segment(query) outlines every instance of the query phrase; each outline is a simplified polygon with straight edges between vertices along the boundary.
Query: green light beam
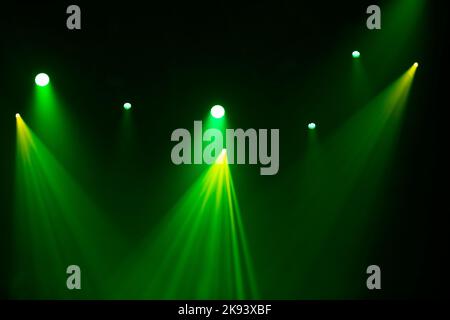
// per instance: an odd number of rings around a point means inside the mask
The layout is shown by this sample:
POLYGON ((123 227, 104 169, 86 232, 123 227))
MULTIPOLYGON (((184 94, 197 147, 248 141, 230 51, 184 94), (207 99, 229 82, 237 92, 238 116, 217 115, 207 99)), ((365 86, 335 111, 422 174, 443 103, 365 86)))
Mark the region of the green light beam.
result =
POLYGON ((100 297, 103 283, 96 283, 105 276, 111 268, 109 263, 112 251, 116 252, 121 249, 116 241, 118 237, 97 208, 35 134, 28 127, 21 117, 17 117, 16 199, 15 222, 15 256, 12 263, 17 271, 17 277, 11 280, 12 296, 19 298, 75 298, 100 297), (66 287, 66 268, 73 264, 79 265, 86 274, 83 278, 83 292, 68 291, 66 287), (29 283, 36 284, 32 292, 23 289, 29 287, 29 283))

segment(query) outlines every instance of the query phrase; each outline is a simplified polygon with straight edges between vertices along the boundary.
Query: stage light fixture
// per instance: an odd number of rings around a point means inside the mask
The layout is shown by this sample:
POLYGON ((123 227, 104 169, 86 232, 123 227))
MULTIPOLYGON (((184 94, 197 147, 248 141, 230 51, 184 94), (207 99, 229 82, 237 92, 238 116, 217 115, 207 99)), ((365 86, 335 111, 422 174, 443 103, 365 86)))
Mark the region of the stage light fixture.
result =
POLYGON ((131 109, 132 106, 131 103, 126 102, 128 103, 124 103, 123 107, 126 111, 127 110, 131 109))
POLYGON ((39 73, 35 78, 35 82, 38 86, 42 87, 47 86, 50 80, 48 75, 44 73, 39 73))
POLYGON ((312 122, 308 124, 308 128, 311 130, 315 129, 316 128, 316 124, 312 122))
POLYGON ((18 113, 16 113, 15 116, 16 118, 20 118, 20 114, 18 113))
POLYGON ((213 117, 218 119, 223 117, 225 113, 225 112, 224 108, 220 105, 216 105, 211 108, 211 114, 213 117))
POLYGON ((352 57, 355 58, 359 58, 360 56, 360 52, 358 51, 353 51, 352 53, 352 57))
POLYGON ((418 62, 416 62, 412 65, 416 68, 419 66, 418 62))

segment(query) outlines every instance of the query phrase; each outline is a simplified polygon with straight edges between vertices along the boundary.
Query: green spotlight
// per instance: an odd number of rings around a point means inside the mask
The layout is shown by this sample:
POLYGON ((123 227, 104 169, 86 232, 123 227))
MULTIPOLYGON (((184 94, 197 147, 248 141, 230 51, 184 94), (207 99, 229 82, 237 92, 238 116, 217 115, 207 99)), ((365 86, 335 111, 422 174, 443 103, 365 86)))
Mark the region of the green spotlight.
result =
POLYGON ((355 58, 355 59, 360 57, 360 52, 358 51, 353 51, 352 53, 352 57, 355 58))
POLYGON ((128 103, 124 103, 123 107, 126 111, 127 110, 131 109, 132 106, 131 103, 126 102, 128 103))
POLYGON ((312 122, 308 124, 308 128, 311 130, 314 130, 316 128, 316 124, 312 122))
POLYGON ((211 108, 211 114, 213 117, 218 119, 223 117, 225 113, 225 111, 223 107, 219 105, 216 105, 211 108))
POLYGON ((35 82, 37 86, 43 87, 47 85, 48 85, 50 80, 48 75, 44 73, 39 73, 35 78, 35 82))

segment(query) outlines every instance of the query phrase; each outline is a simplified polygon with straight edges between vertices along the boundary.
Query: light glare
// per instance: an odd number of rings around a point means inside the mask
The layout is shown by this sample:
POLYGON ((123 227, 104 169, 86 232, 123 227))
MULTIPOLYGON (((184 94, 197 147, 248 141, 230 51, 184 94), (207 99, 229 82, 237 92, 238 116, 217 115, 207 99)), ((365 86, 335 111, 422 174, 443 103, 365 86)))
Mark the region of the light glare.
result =
POLYGON ((359 58, 360 56, 360 52, 358 51, 353 51, 352 54, 353 58, 359 58))
POLYGON ((47 85, 49 85, 48 84, 50 80, 48 75, 44 73, 40 73, 35 77, 35 81, 36 85, 43 87, 47 85))
POLYGON ((222 150, 218 157, 217 158, 215 163, 218 164, 226 164, 227 162, 227 154, 226 149, 222 149, 222 150))
POLYGON ((222 118, 224 116, 225 112, 224 108, 220 105, 216 105, 211 108, 211 115, 215 118, 222 118))

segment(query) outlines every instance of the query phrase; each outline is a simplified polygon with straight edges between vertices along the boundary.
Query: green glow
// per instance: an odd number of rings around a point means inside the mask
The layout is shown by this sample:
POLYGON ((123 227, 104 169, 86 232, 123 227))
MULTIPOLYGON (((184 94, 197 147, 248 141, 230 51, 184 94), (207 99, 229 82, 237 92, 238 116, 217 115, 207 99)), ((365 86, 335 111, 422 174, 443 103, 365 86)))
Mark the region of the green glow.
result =
POLYGON ((211 114, 214 118, 219 119, 223 117, 225 113, 225 112, 224 108, 220 105, 216 105, 211 108, 211 114))
POLYGON ((35 81, 36 85, 41 86, 39 87, 44 87, 48 85, 50 80, 48 75, 44 73, 40 73, 35 77, 35 81))
POLYGON ((44 87, 34 86, 32 103, 31 104, 31 113, 28 119, 30 127, 34 129, 37 136, 44 141, 49 148, 53 150, 60 161, 64 163, 74 158, 73 154, 77 154, 77 163, 81 164, 85 158, 83 155, 87 154, 85 148, 87 139, 84 137, 82 132, 76 128, 77 124, 77 119, 73 118, 71 111, 70 104, 66 105, 62 100, 57 93, 52 82, 44 87))
MULTIPOLYGON (((391 28, 383 26, 386 32, 373 31, 367 39, 370 46, 352 42, 366 56, 349 60, 346 43, 338 41, 337 51, 327 56, 328 65, 320 65, 321 70, 313 69, 300 81, 289 81, 279 105, 311 106, 314 113, 322 112, 318 118, 309 120, 322 121, 320 130, 315 123, 300 120, 300 135, 310 142, 286 146, 294 150, 286 162, 285 173, 271 178, 256 177, 243 166, 227 166, 225 150, 220 154, 215 165, 171 166, 166 154, 155 164, 162 176, 148 175, 147 166, 140 167, 141 144, 140 130, 134 121, 141 108, 131 110, 119 99, 115 111, 122 121, 120 130, 96 130, 94 118, 91 127, 84 128, 81 120, 90 116, 70 117, 78 101, 63 103, 57 95, 70 97, 57 87, 59 76, 43 87, 32 84, 31 72, 27 80, 36 94, 36 105, 14 105, 29 124, 29 129, 17 112, 17 173, 15 183, 16 209, 11 214, 11 260, 4 261, 12 271, 8 288, 12 298, 67 298, 184 299, 249 299, 258 298, 258 292, 265 299, 363 298, 368 296, 364 281, 355 281, 355 275, 364 275, 366 263, 379 246, 378 231, 393 227, 388 221, 400 221, 396 215, 387 217, 383 206, 392 206, 396 189, 382 183, 387 179, 396 180, 396 166, 389 169, 390 159, 405 148, 395 149, 399 133, 402 118, 417 63, 411 64, 422 56, 415 47, 426 38, 416 32, 426 14, 411 15, 386 9, 391 28), (82 291, 70 291, 65 288, 65 267, 74 263, 82 266, 82 291), (89 146, 93 132, 111 137, 112 143, 88 153, 74 151, 74 142, 81 141, 82 147, 89 146), (142 178, 138 181, 123 171, 127 179, 116 180, 119 169, 135 167, 142 171, 142 178), (402 65, 414 66, 394 84, 389 82, 402 65), (81 163, 87 159, 93 163, 75 172, 73 163, 81 163), (80 175, 92 175, 93 186, 81 183, 80 175), (112 221, 120 231, 115 233, 105 226, 112 221), (404 51, 379 49, 399 47, 404 51), (330 81, 319 80, 330 75, 330 81), (118 186, 117 191, 112 186, 111 180, 118 186)), ((218 119, 207 110, 209 103, 203 110, 205 128, 237 128, 233 122, 234 111, 218 119)), ((300 108, 293 108, 290 125, 309 115, 300 108)), ((418 3, 424 0, 400 0, 395 3, 418 3)), ((8 116, 13 121, 13 111, 8 116)))
POLYGON ((126 102, 128 103, 124 103, 123 107, 126 111, 127 110, 131 109, 132 106, 131 103, 126 102))
POLYGON ((43 87, 36 86, 34 92, 34 99, 32 107, 31 121, 31 126, 35 127, 39 130, 38 134, 46 141, 52 142, 56 140, 61 141, 65 135, 69 133, 66 126, 69 122, 64 115, 64 111, 61 105, 57 100, 52 84, 51 83, 43 87))
MULTIPOLYGON (((220 131, 222 134, 224 138, 225 136, 225 132, 228 126, 228 122, 226 117, 216 118, 210 115, 206 115, 203 121, 204 130, 211 129, 216 129, 220 131)), ((201 140, 198 142, 203 144, 202 139, 201 137, 196 138, 201 140)))
MULTIPOLYGON (((383 90, 367 104, 362 106, 336 129, 332 135, 320 141, 311 140, 305 155, 300 161, 298 175, 291 177, 297 181, 295 211, 300 213, 297 221, 298 225, 309 226, 298 233, 295 250, 301 253, 304 262, 298 272, 298 282, 307 286, 312 284, 309 279, 310 275, 324 274, 331 260, 326 254, 333 254, 333 249, 318 254, 318 247, 322 248, 330 245, 330 239, 334 239, 331 248, 345 247, 349 256, 358 257, 363 248, 376 239, 372 235, 367 236, 373 228, 379 226, 384 205, 376 197, 386 191, 384 183, 389 177, 389 163, 393 157, 409 92, 411 87, 415 68, 411 67, 393 83, 383 90)), ((308 294, 300 297, 315 299, 337 297, 343 292, 327 290, 331 287, 340 288, 348 284, 360 267, 358 259, 352 259, 336 267, 340 277, 328 278, 327 281, 315 280, 313 290, 308 289, 308 294)), ((357 297, 360 293, 359 288, 354 285, 346 288, 348 295, 357 297)))
POLYGON ((21 117, 16 117, 17 142, 15 187, 16 191, 14 222, 14 257, 11 263, 19 276, 10 279, 11 295, 15 298, 41 298, 45 299, 91 297, 100 297, 105 295, 103 283, 92 283, 97 279, 108 277, 108 270, 112 269, 108 262, 108 253, 111 249, 120 250, 121 246, 118 240, 116 230, 111 229, 103 214, 45 145, 27 125, 21 117), (75 294, 65 287, 66 279, 65 269, 72 264, 78 264, 89 276, 83 278, 85 282, 82 286, 84 292, 75 294), (36 290, 28 289, 31 282, 36 290))
POLYGON ((380 77, 388 75, 397 66, 404 62, 405 57, 407 57, 413 52, 418 52, 423 49, 426 43, 423 39, 427 38, 426 29, 427 31, 426 18, 430 11, 429 1, 423 0, 395 0, 386 4, 383 10, 382 25, 382 30, 389 30, 389 32, 380 32, 372 37, 363 36, 361 45, 365 52, 377 52, 378 74, 380 77), (382 52, 378 48, 395 48, 395 50, 390 50, 382 52))
POLYGON ((360 52, 358 51, 353 51, 352 54, 353 58, 359 58, 360 56, 360 52))
POLYGON ((216 162, 208 167, 168 213, 158 227, 149 231, 149 238, 144 245, 135 252, 134 262, 130 269, 129 264, 120 271, 124 276, 117 291, 117 298, 124 297, 121 293, 133 298, 140 299, 244 299, 258 298, 256 283, 250 253, 225 151, 221 151, 216 162), (148 280, 142 282, 143 277, 148 280))
POLYGON ((351 65, 351 69, 350 78, 348 82, 344 81, 345 85, 350 84, 350 91, 348 95, 345 108, 349 110, 359 109, 361 105, 365 105, 371 97, 373 97, 371 78, 374 78, 369 76, 366 70, 366 66, 360 58, 354 58, 351 65))
MULTIPOLYGON (((128 166, 128 163, 133 161, 131 156, 135 140, 135 134, 136 126, 133 125, 133 112, 122 112, 121 117, 121 121, 119 130, 117 132, 117 143, 116 154, 117 158, 123 166, 128 166)), ((124 110, 128 110, 125 105, 124 103, 124 110)))

